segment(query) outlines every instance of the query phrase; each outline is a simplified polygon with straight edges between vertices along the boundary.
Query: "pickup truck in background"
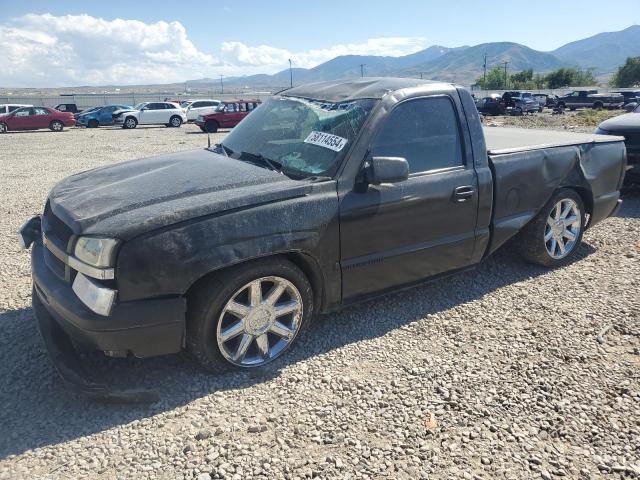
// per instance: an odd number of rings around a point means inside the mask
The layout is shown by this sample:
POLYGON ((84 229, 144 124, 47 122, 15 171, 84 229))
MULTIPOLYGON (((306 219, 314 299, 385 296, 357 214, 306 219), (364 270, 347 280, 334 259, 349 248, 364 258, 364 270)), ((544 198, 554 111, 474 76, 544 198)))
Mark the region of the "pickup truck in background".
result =
POLYGON ((609 109, 620 108, 624 105, 624 98, 621 94, 613 93, 597 93, 597 90, 578 90, 566 95, 558 97, 557 108, 569 108, 571 111, 579 108, 592 108, 597 110, 605 108, 609 109))
POLYGON ((618 211, 626 161, 623 137, 491 127, 484 130, 469 91, 455 85, 408 78, 368 78, 299 86, 280 93, 259 106, 215 147, 126 162, 79 173, 59 182, 49 194, 43 214, 29 219, 21 231, 23 247, 32 246, 33 307, 45 342, 59 373, 78 389, 96 395, 111 395, 113 391, 88 382, 75 348, 104 351, 105 355, 146 357, 177 352, 187 347, 207 370, 260 367, 280 357, 299 339, 316 314, 333 311, 349 304, 476 265, 513 237, 525 260, 553 268, 575 259, 584 231, 618 211))

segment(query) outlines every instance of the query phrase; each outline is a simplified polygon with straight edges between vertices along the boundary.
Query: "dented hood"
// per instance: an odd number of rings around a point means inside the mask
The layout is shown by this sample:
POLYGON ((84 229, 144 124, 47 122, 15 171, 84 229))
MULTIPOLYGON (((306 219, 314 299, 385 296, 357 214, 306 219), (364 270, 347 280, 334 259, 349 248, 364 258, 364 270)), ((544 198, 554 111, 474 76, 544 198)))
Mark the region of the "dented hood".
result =
POLYGON ((198 150, 142 159, 96 169, 70 176, 57 184, 50 193, 49 200, 53 213, 65 222, 77 234, 103 235, 123 239, 131 238, 158 228, 208 215, 221 214, 230 209, 248 208, 254 205, 275 202, 306 194, 309 188, 308 182, 292 180, 285 176, 253 164, 230 158, 205 150, 198 150))

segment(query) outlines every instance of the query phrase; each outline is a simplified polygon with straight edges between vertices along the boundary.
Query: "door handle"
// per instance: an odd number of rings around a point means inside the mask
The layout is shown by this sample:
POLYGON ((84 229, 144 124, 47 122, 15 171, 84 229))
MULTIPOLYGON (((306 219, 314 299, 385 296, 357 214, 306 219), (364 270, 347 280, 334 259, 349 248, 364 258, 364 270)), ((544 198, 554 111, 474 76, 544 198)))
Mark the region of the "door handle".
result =
POLYGON ((455 202, 463 202, 473 197, 475 190, 472 186, 458 186, 454 191, 455 202))

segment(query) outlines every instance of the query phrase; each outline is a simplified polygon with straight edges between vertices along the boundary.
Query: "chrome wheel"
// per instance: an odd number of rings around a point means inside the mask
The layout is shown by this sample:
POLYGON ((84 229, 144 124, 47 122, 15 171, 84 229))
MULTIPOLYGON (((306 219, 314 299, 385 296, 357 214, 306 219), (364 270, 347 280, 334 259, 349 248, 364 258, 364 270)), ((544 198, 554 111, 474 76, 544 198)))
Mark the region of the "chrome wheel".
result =
POLYGON ((174 127, 180 127, 182 122, 180 118, 176 117, 173 117, 171 120, 171 125, 174 127))
POLYGON ((5 133, 7 130, 6 125, 4 123, 0 123, 0 133, 5 133))
POLYGON ((300 292, 291 282, 281 277, 271 276, 257 279, 245 285, 234 293, 223 308, 217 324, 216 339, 221 353, 227 361, 239 366, 248 367, 260 366, 276 358, 284 352, 295 338, 300 328, 303 315, 303 304, 300 292))
POLYGON ((126 118, 125 124, 126 128, 132 129, 136 127, 137 123, 134 118, 128 118, 127 120, 126 118))
POLYGON ((51 127, 53 131, 60 131, 63 129, 63 125, 61 122, 57 122, 57 121, 52 123, 51 127))
POLYGON ((562 199, 555 204, 548 217, 545 228, 544 239, 547 252, 553 259, 562 259, 572 252, 575 247, 582 225, 582 214, 575 201, 568 199, 562 199))

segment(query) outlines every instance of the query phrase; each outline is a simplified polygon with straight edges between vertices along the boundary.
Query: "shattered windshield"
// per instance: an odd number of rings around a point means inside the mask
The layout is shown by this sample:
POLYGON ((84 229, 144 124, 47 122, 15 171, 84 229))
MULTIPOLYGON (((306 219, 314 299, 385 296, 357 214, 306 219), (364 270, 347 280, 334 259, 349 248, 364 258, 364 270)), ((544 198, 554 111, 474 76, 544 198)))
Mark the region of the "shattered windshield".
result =
POLYGON ((256 109, 234 128, 224 140, 224 147, 232 158, 260 157, 271 162, 287 175, 304 177, 308 176, 331 175, 335 172, 340 160, 354 140, 376 101, 369 99, 335 103, 317 101, 291 97, 277 96, 271 98, 256 109))

